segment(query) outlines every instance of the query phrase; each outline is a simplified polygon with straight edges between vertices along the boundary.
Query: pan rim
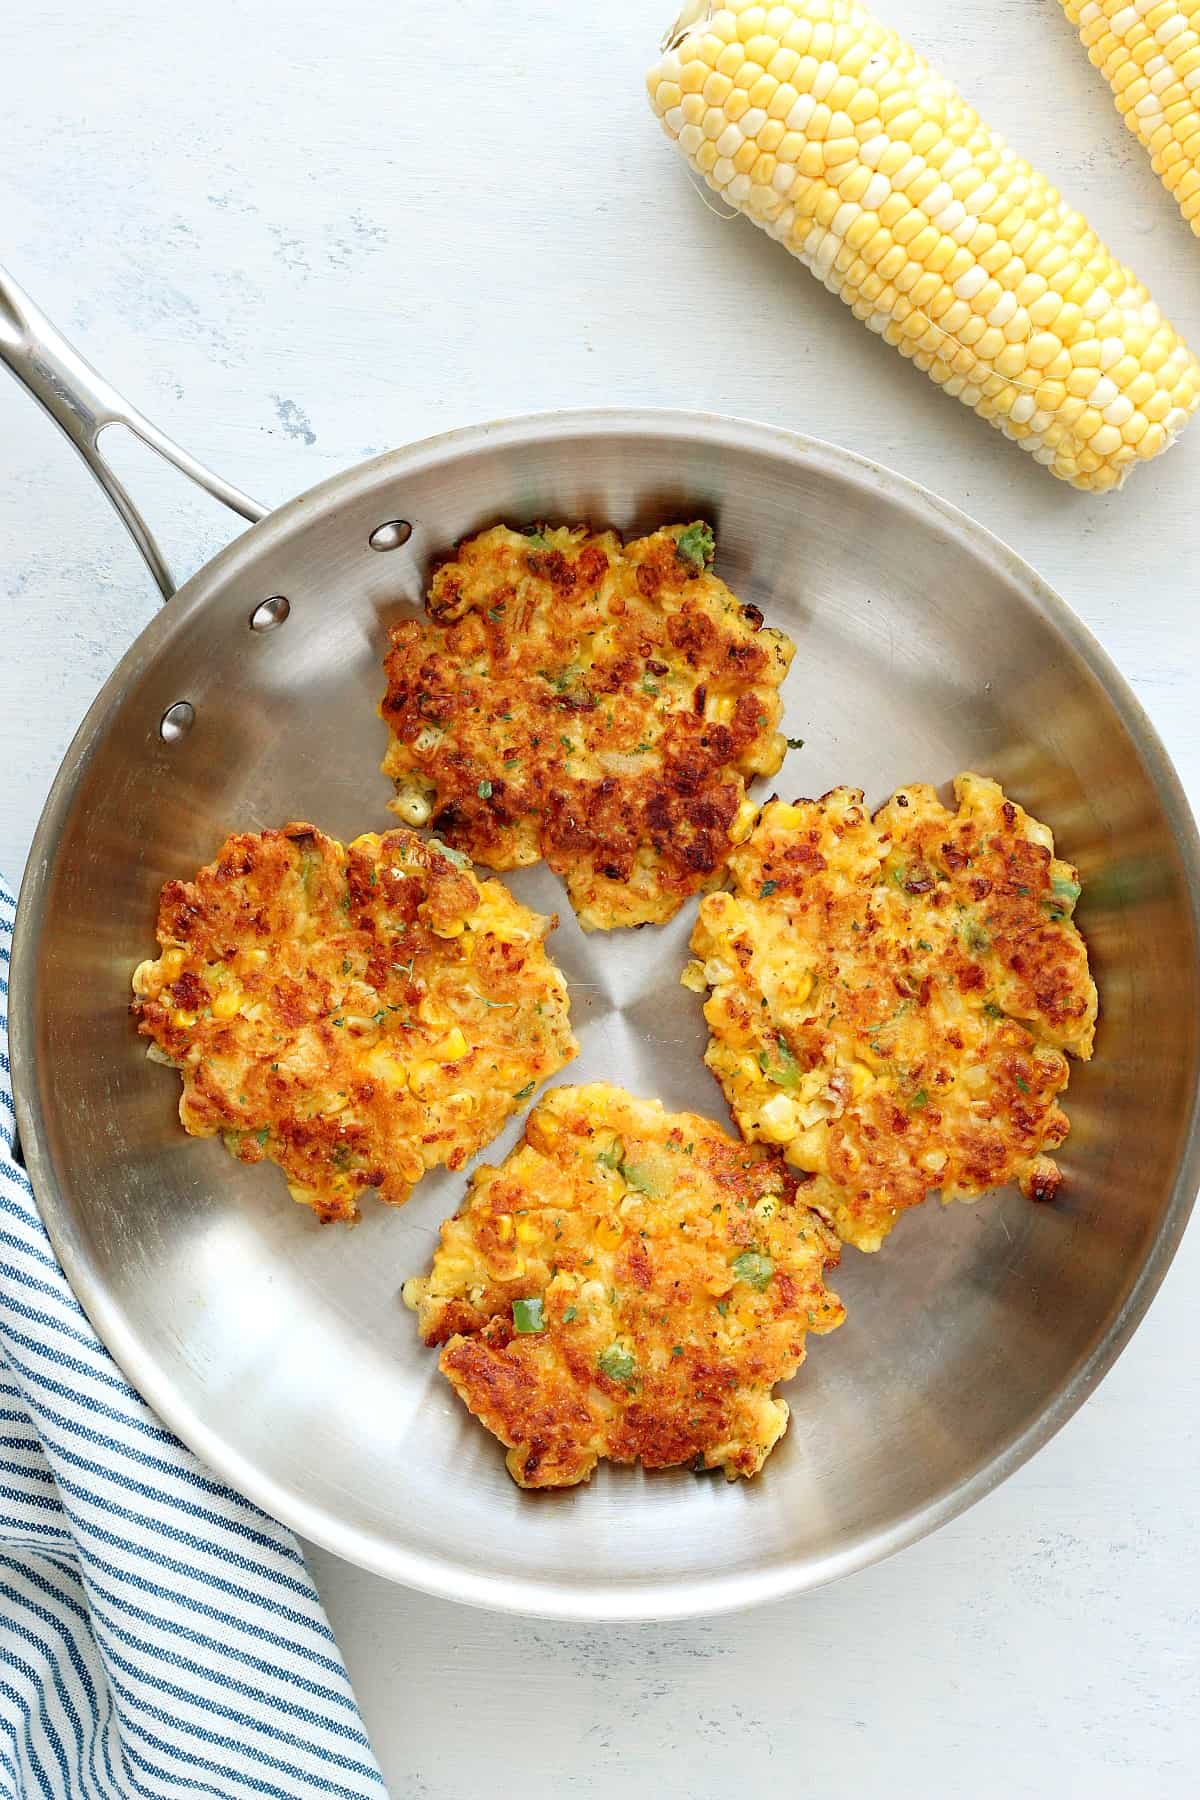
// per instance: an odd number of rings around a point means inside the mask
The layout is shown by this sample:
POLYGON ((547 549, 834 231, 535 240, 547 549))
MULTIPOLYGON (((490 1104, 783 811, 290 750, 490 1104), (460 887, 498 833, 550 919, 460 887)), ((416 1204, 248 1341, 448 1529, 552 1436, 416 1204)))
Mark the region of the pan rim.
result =
POLYGON ((554 410, 464 426, 388 452, 335 474, 274 510, 205 563, 139 633, 96 696, 67 749, 39 819, 18 900, 10 984, 10 1043, 16 1118, 38 1210, 82 1308, 132 1386, 202 1462, 272 1516, 326 1550, 383 1577, 444 1599, 527 1616, 579 1621, 666 1621, 731 1612, 816 1587, 884 1559, 956 1517, 1011 1475, 1056 1434, 1107 1374, 1149 1308, 1179 1245, 1200 1183, 1200 1092, 1194 1097, 1173 1188, 1156 1233, 1112 1318, 1037 1419, 942 1493, 832 1555, 791 1559, 709 1578, 582 1586, 480 1571, 352 1529, 255 1466, 175 1393, 169 1376, 141 1354, 133 1327, 108 1293, 76 1235, 55 1179, 34 1074, 36 1031, 34 980, 46 895, 61 827, 83 772, 128 686, 168 636, 249 558, 262 554, 271 538, 289 536, 315 511, 418 464, 424 469, 477 447, 593 435, 658 435, 682 442, 709 441, 754 450, 865 485, 965 539, 974 553, 1000 569, 1079 659, 1113 704, 1160 800, 1188 882, 1194 966, 1200 966, 1200 836, 1179 777, 1146 711, 1099 642, 1061 597, 1007 544, 960 509, 887 466, 822 440, 750 419, 684 409, 612 407, 554 410))

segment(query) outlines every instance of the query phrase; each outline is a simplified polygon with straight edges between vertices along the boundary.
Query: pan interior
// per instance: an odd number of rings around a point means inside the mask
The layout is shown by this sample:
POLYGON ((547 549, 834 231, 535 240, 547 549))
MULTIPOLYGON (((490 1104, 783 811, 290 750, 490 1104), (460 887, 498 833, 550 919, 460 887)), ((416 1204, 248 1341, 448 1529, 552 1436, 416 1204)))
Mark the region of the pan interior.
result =
MULTIPOLYGON (((271 1510, 337 1553, 452 1597, 572 1616, 683 1615, 815 1583, 896 1547, 987 1488, 1067 1415, 1115 1352, 1165 1267, 1192 1194, 1189 1137, 1198 1065, 1194 831, 1154 737, 1090 640, 1022 565, 970 523, 897 479, 835 451, 761 428, 686 416, 568 416, 475 430, 378 460, 285 507, 201 572, 135 644, 81 730, 46 812, 23 903, 14 1018, 23 1137, 45 1216, 83 1302, 130 1376, 197 1451, 271 1510), (934 1201, 904 1219, 880 1256, 846 1251, 837 1283, 850 1315, 787 1387, 792 1427, 755 1484, 601 1468, 588 1489, 530 1497, 510 1484, 498 1446, 459 1407, 398 1298, 403 1278, 426 1267, 439 1221, 462 1200, 464 1176, 433 1174, 398 1213, 369 1202, 358 1230, 324 1229, 288 1199, 276 1170, 247 1168, 179 1130, 177 1077, 147 1062, 126 1018, 130 970, 151 949, 158 888, 209 859, 225 833, 306 817, 341 837, 387 826, 380 660, 387 622, 418 606, 428 558, 489 521, 550 518, 636 529, 702 515, 717 525, 719 573, 797 641, 784 729, 804 740, 773 785, 788 798, 849 782, 876 804, 897 785, 973 769, 993 776, 1054 832, 1085 882, 1080 913, 1103 1001, 1097 1057, 1071 1078, 1065 1198, 1039 1209, 1012 1193, 942 1210, 934 1201), (382 555, 368 541, 378 525, 409 520, 410 538, 382 555), (275 630, 249 629, 255 608, 281 594, 290 608, 275 630), (195 710, 191 726, 165 743, 159 721, 184 700, 195 710)), ((720 1091, 704 1067, 700 1000, 678 986, 695 904, 666 929, 585 937, 551 876, 540 868, 510 878, 518 897, 561 918, 550 948, 568 974, 582 1053, 564 1079, 606 1079, 728 1122, 720 1091)))

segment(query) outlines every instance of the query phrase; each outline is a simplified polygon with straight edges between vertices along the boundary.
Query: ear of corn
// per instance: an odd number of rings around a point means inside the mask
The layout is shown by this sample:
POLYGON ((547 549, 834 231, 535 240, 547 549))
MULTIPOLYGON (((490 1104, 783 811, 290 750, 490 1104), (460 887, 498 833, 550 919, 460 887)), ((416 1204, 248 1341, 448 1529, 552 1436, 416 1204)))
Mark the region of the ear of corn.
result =
POLYGON ((1063 5, 1093 63, 1106 77, 1125 123, 1151 155, 1153 167, 1177 202, 1195 234, 1200 237, 1200 0, 1063 0, 1063 5))
POLYGON ((727 5, 690 5, 647 80, 651 101, 667 133, 713 189, 797 256, 874 331, 1066 482, 1093 492, 1115 488, 1135 464, 1166 449, 1200 401, 1200 367, 1131 271, 1118 263, 1083 220, 899 37, 853 0, 797 0, 770 6, 732 0, 727 5))

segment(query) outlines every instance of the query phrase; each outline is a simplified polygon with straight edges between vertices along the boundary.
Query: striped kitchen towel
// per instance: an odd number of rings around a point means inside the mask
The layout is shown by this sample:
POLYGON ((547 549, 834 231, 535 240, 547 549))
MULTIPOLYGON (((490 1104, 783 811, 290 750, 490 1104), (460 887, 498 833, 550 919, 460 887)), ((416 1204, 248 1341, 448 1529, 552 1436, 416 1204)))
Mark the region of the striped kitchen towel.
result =
POLYGON ((386 1793, 337 1646, 293 1535, 210 1475, 152 1414, 100 1344, 64 1276, 41 1223, 26 1174, 17 1159, 7 1044, 7 982, 14 901, 0 882, 0 1795, 3 1800, 133 1800, 141 1795, 186 1800, 386 1800, 386 1793))

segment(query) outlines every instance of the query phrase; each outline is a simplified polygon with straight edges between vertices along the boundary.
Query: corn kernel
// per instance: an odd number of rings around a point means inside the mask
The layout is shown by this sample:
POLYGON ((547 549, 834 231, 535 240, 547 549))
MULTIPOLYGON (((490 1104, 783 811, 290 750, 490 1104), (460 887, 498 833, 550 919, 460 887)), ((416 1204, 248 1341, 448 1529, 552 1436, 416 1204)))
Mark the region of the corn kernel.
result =
POLYGON ((814 987, 814 977, 811 971, 801 971, 788 986, 788 1000, 797 1007, 804 1005, 811 995, 814 987))
POLYGON ((796 1107, 793 1101, 784 1094, 774 1095, 763 1104, 759 1113, 762 1135, 771 1143, 786 1144, 795 1136, 799 1127, 796 1107))
POLYGON ((535 1149, 550 1150, 562 1137, 562 1123, 547 1107, 539 1107, 530 1117, 526 1125, 526 1138, 535 1149))
POLYGON ((868 1064, 860 1060, 854 1060, 850 1066, 850 1075, 852 1091, 854 1098, 860 1098, 874 1083, 876 1078, 875 1073, 868 1064))
POLYGON ((704 972, 704 964, 694 959, 687 963, 680 977, 680 985, 695 993, 704 993, 708 986, 704 972))
POLYGON ((705 1283, 705 1292, 716 1298, 720 1298, 731 1291, 735 1283, 735 1277, 731 1270, 715 1276, 705 1283))
POLYGON ((430 797, 424 792, 415 788, 404 788, 398 792, 390 807, 406 825, 416 828, 426 826, 432 814, 432 805, 430 797))
POLYGON ((443 922, 439 924, 431 922, 431 930, 438 936, 444 939, 452 939, 463 934, 465 927, 465 921, 461 918, 443 922))
POLYGON ((733 844, 741 843, 749 836, 758 815, 758 809, 753 801, 744 798, 739 805, 730 829, 730 837, 733 844))
POLYGON ((442 1080, 442 1067, 437 1063, 426 1059, 415 1063, 407 1070, 407 1078, 409 1086, 419 1097, 431 1091, 442 1080))

